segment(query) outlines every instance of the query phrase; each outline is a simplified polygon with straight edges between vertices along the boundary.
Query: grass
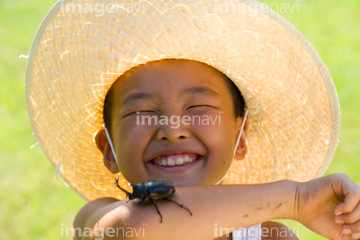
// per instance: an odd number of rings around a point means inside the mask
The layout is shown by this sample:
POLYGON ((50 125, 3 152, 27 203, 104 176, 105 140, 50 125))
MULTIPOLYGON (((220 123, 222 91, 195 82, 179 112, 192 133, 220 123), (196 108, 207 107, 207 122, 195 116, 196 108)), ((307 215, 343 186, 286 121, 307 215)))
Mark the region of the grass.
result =
MULTIPOLYGON (((32 148, 36 141, 32 134, 32 130, 27 117, 24 93, 24 79, 26 59, 18 59, 21 54, 27 55, 33 38, 40 22, 52 5, 50 1, 38 0, 29 1, 25 0, 0 0, 0 79, 1 83, 0 94, 0 154, 1 158, 0 173, 0 239, 60 239, 65 227, 70 227, 76 213, 86 203, 61 182, 57 183, 54 179, 54 171, 37 144, 32 148)), ((358 127, 360 120, 360 98, 358 92, 360 88, 359 74, 360 64, 360 33, 359 29, 360 19, 358 12, 360 8, 360 0, 349 0, 339 3, 334 1, 318 0, 285 0, 281 1, 273 0, 262 0, 268 4, 288 4, 295 7, 295 12, 278 11, 303 33, 315 47, 331 72, 338 91, 342 113, 342 122, 339 146, 327 173, 345 172, 358 183, 360 183, 360 162, 358 158, 360 154, 360 132, 358 127)), ((324 239, 295 223, 286 221, 291 229, 296 229, 300 239, 324 239)))

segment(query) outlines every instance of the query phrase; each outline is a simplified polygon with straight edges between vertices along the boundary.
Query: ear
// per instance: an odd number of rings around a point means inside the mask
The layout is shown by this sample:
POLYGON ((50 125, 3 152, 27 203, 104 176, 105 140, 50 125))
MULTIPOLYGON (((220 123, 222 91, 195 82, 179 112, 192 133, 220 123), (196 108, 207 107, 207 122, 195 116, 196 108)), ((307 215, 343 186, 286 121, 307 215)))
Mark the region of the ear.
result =
POLYGON ((114 174, 119 172, 119 168, 116 161, 110 146, 107 136, 105 132, 105 129, 101 129, 97 134, 95 138, 96 143, 98 148, 102 153, 104 157, 103 160, 104 164, 108 169, 110 172, 114 174))
MULTIPOLYGON (((241 135, 239 145, 238 145, 235 153, 234 158, 238 160, 242 160, 245 158, 247 151, 246 137, 246 133, 248 128, 248 123, 246 120, 243 131, 241 135)), ((239 133, 240 133, 241 128, 244 117, 239 117, 237 122, 239 123, 238 126, 238 131, 236 137, 236 142, 239 133)))

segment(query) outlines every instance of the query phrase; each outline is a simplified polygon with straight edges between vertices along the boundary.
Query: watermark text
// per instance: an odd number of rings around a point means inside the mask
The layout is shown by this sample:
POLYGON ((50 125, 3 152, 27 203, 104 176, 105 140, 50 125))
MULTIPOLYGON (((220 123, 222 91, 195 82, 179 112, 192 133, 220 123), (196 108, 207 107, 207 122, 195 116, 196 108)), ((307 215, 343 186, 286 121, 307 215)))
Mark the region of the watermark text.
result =
POLYGON ((281 238, 287 239, 290 237, 299 236, 298 232, 298 228, 296 225, 293 230, 292 228, 291 230, 285 226, 281 227, 263 227, 263 226, 259 228, 254 226, 247 228, 238 229, 229 227, 219 227, 217 223, 215 223, 214 228, 214 237, 216 238, 224 236, 229 237, 232 232, 232 237, 244 237, 247 239, 251 240, 255 240, 260 238, 260 236, 263 238, 281 238))
POLYGON ((120 3, 114 4, 116 3, 93 3, 95 4, 89 3, 82 4, 80 3, 66 3, 68 4, 61 3, 61 12, 64 13, 70 13, 74 14, 79 13, 94 13, 96 17, 103 16, 110 13, 110 14, 117 13, 117 14, 124 13, 133 13, 131 14, 140 13, 144 13, 144 3, 140 2, 138 3, 124 3, 118 4, 120 3))
POLYGON ((292 3, 286 2, 280 3, 262 4, 258 4, 256 5, 252 4, 246 5, 248 4, 237 3, 239 4, 233 3, 221 3, 221 1, 218 3, 214 5, 213 12, 219 14, 223 14, 236 13, 243 14, 247 13, 251 16, 255 16, 257 15, 259 11, 265 13, 266 13, 271 9, 281 14, 290 13, 298 13, 299 11, 299 2, 302 0, 297 0, 292 3))
POLYGON ((112 228, 114 227, 103 228, 99 228, 93 229, 88 227, 82 228, 65 227, 62 223, 61 225, 60 230, 60 237, 64 238, 75 237, 81 238, 85 237, 89 238, 93 238, 96 240, 102 240, 106 237, 107 238, 117 238, 115 239, 122 238, 120 239, 127 237, 145 237, 145 228, 146 224, 143 224, 143 226, 138 228, 126 227, 127 228, 122 227, 112 228))
POLYGON ((169 116, 165 115, 156 115, 158 114, 151 115, 141 114, 140 112, 136 112, 136 125, 154 125, 159 126, 157 125, 165 126, 170 125, 172 129, 173 128, 178 128, 182 125, 216 125, 216 124, 220 125, 221 123, 221 115, 215 115, 217 116, 209 115, 185 115, 181 116, 177 115, 173 115, 169 116))

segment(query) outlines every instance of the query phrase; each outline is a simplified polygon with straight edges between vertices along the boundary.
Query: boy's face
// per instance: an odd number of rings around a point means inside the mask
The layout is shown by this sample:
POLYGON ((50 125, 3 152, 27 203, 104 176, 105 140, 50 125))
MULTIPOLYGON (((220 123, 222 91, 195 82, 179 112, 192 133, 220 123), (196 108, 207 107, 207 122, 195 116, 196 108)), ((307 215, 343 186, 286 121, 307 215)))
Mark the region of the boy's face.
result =
MULTIPOLYGON (((151 63, 133 70, 114 86, 114 94, 112 110, 111 136, 114 144, 119 170, 128 181, 134 184, 151 180, 172 180, 176 186, 187 185, 213 185, 222 180, 231 165, 236 139, 240 129, 242 121, 241 116, 235 119, 233 111, 233 102, 222 75, 216 70, 208 66, 193 61, 175 60, 165 60, 151 63)), ((243 143, 238 154, 238 158, 242 158, 246 151, 243 143)), ((241 140, 245 141, 245 133, 241 140)))

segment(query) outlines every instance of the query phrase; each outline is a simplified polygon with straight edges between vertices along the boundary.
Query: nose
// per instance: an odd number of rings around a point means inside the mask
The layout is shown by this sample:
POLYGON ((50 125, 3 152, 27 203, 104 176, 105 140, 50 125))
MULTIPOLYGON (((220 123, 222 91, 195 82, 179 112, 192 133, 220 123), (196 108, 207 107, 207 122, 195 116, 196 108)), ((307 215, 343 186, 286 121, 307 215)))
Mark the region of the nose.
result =
POLYGON ((160 141, 177 142, 177 141, 189 138, 190 134, 190 131, 187 125, 183 124, 180 117, 178 117, 178 121, 170 121, 174 119, 172 119, 166 124, 160 125, 157 132, 157 139, 160 141))

